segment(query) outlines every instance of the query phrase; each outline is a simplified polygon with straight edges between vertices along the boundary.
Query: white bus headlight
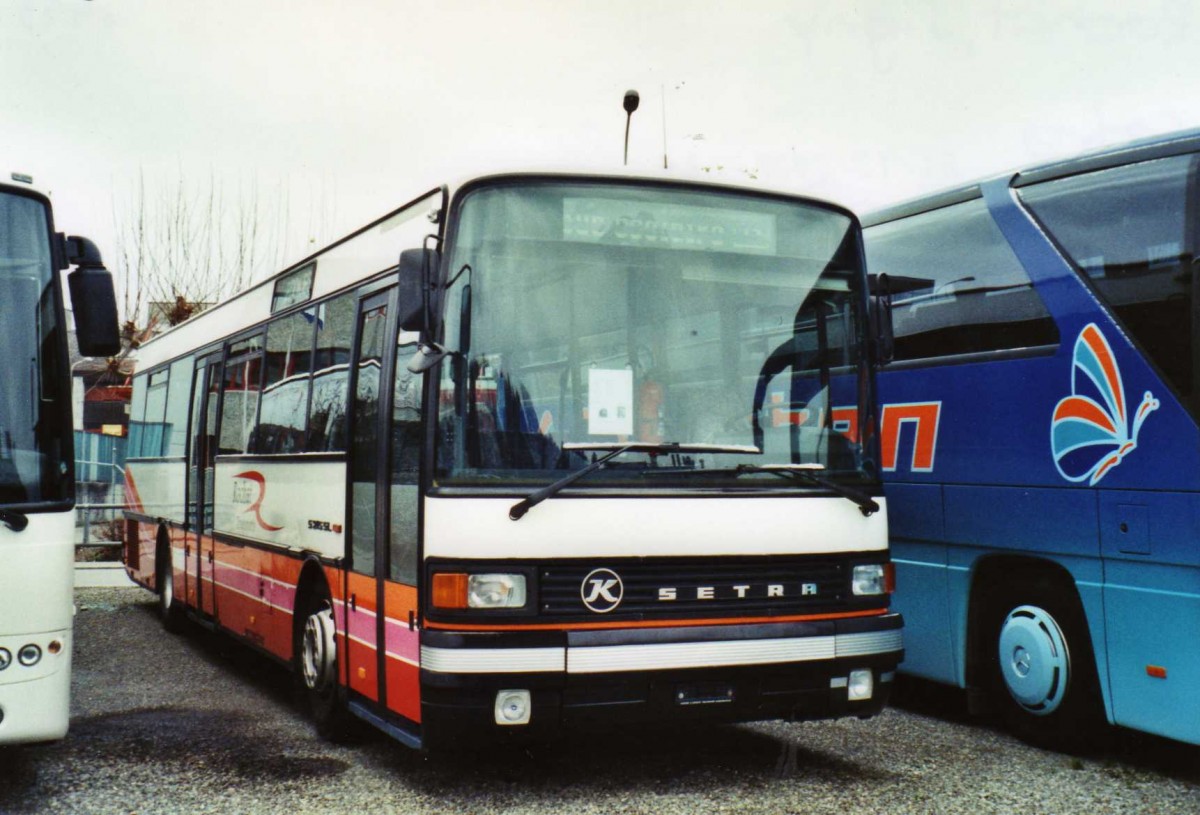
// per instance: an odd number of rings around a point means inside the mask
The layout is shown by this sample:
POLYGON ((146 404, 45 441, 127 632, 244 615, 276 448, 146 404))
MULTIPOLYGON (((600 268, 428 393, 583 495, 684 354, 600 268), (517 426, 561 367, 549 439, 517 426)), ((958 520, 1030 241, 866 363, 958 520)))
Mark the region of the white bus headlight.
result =
POLYGON ((42 656, 42 650, 38 645, 30 643, 22 647, 18 653, 18 660, 20 664, 26 667, 31 667, 39 662, 42 656))
POLYGON ((530 691, 513 689, 511 690, 502 690, 497 693, 494 708, 494 718, 497 725, 523 725, 529 723, 531 716, 531 696, 530 691))
POLYGON ((870 564, 854 566, 852 577, 852 593, 857 596, 881 595, 889 593, 893 590, 893 568, 891 563, 886 564, 870 564))
POLYGON ((522 608, 526 603, 526 587, 525 576, 520 574, 471 574, 467 582, 467 607, 472 608, 522 608))
POLYGON ((500 609, 523 608, 526 603, 526 577, 522 574, 499 574, 495 573, 479 574, 437 572, 432 575, 432 604, 435 608, 448 609, 500 609))
POLYGON ((0 647, 0 671, 6 669, 12 663, 12 654, 8 649, 0 647))
POLYGON ((873 675, 871 669, 851 670, 848 679, 847 693, 849 701, 869 700, 873 694, 873 675))

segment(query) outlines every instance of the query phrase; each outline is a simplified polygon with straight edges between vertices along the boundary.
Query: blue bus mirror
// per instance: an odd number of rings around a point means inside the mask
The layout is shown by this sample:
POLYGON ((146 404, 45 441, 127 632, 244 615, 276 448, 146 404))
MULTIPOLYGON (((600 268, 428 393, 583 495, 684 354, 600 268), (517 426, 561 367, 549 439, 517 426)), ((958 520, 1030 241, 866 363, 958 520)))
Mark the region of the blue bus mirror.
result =
POLYGON ((869 275, 870 306, 869 314, 871 333, 876 352, 876 365, 884 366, 894 359, 894 333, 891 283, 888 274, 869 275))

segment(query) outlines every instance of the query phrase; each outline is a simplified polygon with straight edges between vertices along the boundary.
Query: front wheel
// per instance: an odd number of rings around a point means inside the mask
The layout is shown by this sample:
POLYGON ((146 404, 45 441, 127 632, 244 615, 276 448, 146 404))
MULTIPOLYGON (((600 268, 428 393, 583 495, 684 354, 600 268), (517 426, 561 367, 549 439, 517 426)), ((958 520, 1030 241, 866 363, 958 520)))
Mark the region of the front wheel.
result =
POLYGON ((1094 746, 1093 737, 1104 719, 1095 663, 1083 613, 1074 592, 1055 586, 1034 584, 1016 596, 993 605, 991 626, 994 658, 993 682, 1008 725, 1023 739, 1041 746, 1074 752, 1094 746))
POLYGON ((349 718, 337 679, 338 660, 335 622, 331 604, 327 597, 323 597, 310 607, 301 624, 296 660, 296 669, 307 708, 321 736, 331 740, 341 740, 348 734, 349 718))

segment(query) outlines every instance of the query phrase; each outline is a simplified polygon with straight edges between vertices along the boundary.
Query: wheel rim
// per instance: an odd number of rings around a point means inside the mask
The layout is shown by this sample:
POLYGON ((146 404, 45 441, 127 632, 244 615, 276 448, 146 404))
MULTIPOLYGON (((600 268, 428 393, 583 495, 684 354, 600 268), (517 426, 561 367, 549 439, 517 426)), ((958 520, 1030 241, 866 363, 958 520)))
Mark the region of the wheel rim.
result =
POLYGON ((1040 607, 1024 605, 1012 610, 1002 624, 999 637, 999 658, 1001 675, 1009 693, 1021 708, 1032 714, 1042 716, 1052 713, 1061 705, 1066 694, 1070 672, 1070 655, 1062 630, 1052 615, 1040 607))
POLYGON ((331 609, 327 606, 311 614, 306 621, 302 640, 301 661, 303 678, 307 688, 319 693, 328 688, 332 683, 336 658, 336 648, 334 634, 334 621, 331 609))

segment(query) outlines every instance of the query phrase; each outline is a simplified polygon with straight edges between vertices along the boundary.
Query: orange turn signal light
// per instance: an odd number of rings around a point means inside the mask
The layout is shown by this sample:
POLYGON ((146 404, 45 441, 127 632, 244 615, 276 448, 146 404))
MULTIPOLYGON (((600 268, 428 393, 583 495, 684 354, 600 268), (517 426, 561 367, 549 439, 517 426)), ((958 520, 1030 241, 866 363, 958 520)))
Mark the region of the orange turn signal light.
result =
POLYGON ((432 578, 432 606, 439 608, 458 609, 467 609, 468 575, 464 573, 435 573, 432 578))
POLYGON ((1163 679, 1167 679, 1167 670, 1164 666, 1150 665, 1146 665, 1146 671, 1147 675, 1153 678, 1163 679))
POLYGON ((896 575, 894 563, 890 562, 884 564, 884 578, 885 592, 892 595, 896 589, 896 575))

